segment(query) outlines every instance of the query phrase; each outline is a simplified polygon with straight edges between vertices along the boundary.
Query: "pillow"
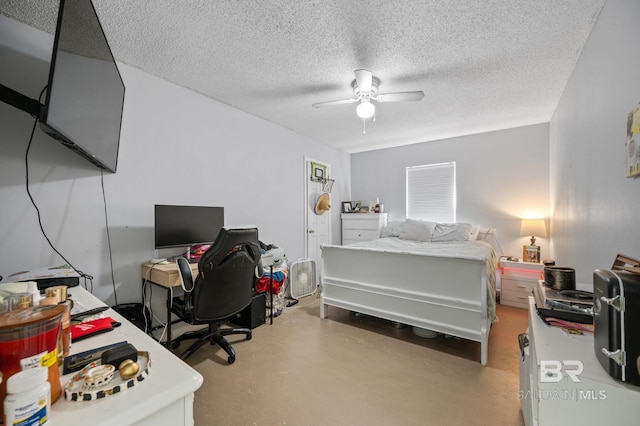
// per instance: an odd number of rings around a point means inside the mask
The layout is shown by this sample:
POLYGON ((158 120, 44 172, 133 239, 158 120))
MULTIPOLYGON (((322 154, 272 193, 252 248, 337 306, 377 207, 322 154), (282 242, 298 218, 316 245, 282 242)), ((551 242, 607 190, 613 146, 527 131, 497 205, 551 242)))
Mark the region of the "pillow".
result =
POLYGON ((431 241, 434 228, 435 228, 436 224, 435 222, 423 221, 418 220, 406 219, 398 238, 425 242, 431 241))
POLYGON ((399 237, 400 234, 404 225, 404 221, 390 221, 382 228, 380 238, 390 237, 399 237))
POLYGON ((473 241, 477 240, 480 232, 480 226, 478 225, 472 225, 471 228, 469 236, 468 240, 473 241))
POLYGON ((431 241, 435 242, 452 241, 468 241, 471 231, 472 225, 467 223, 437 223, 433 232, 431 241))

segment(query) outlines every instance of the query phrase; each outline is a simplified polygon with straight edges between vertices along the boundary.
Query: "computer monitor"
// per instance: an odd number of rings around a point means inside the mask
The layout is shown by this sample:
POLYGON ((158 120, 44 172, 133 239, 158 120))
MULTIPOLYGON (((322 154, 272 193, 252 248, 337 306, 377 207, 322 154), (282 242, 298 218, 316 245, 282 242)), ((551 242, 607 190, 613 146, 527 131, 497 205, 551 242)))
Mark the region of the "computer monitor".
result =
POLYGON ((190 247, 196 245, 213 243, 219 231, 224 225, 224 207, 164 205, 155 205, 155 248, 159 249, 175 247, 190 247))

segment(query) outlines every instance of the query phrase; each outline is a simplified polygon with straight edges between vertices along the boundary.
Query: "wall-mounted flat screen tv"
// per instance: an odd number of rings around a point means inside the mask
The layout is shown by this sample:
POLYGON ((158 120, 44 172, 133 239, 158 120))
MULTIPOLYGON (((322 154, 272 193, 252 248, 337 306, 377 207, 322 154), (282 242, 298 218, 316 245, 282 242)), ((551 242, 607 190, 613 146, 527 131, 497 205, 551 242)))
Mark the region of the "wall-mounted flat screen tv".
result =
POLYGON ((45 104, 41 110, 40 125, 45 132, 99 167, 115 172, 117 167, 120 135, 125 87, 95 9, 90 0, 60 0, 59 10, 45 104))

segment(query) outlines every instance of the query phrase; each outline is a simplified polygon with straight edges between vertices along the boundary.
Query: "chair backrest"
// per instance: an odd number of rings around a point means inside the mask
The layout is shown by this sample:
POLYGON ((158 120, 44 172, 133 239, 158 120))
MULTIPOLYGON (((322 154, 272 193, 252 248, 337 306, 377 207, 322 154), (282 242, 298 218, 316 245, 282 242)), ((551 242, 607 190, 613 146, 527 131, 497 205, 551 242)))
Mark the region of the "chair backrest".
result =
POLYGON ((214 243, 202 256, 198 264, 199 272, 195 282, 191 297, 193 305, 193 321, 203 323, 228 318, 243 309, 251 303, 254 284, 256 279, 255 270, 261 257, 257 228, 221 228, 219 233, 214 243))

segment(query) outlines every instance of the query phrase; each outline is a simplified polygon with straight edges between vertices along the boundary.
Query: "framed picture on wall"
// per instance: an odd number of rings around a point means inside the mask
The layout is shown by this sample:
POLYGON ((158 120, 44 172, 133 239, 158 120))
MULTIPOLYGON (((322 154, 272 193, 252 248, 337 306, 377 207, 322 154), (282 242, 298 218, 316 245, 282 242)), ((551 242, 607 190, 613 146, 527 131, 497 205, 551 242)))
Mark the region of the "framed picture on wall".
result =
POLYGON ((311 162, 311 178, 310 176, 311 181, 318 182, 322 182, 325 180, 326 176, 326 165, 323 165, 319 163, 313 162, 311 162))
POLYGON ((633 177, 640 176, 640 103, 635 109, 628 113, 627 118, 627 124, 625 148, 625 167, 626 177, 633 177))

